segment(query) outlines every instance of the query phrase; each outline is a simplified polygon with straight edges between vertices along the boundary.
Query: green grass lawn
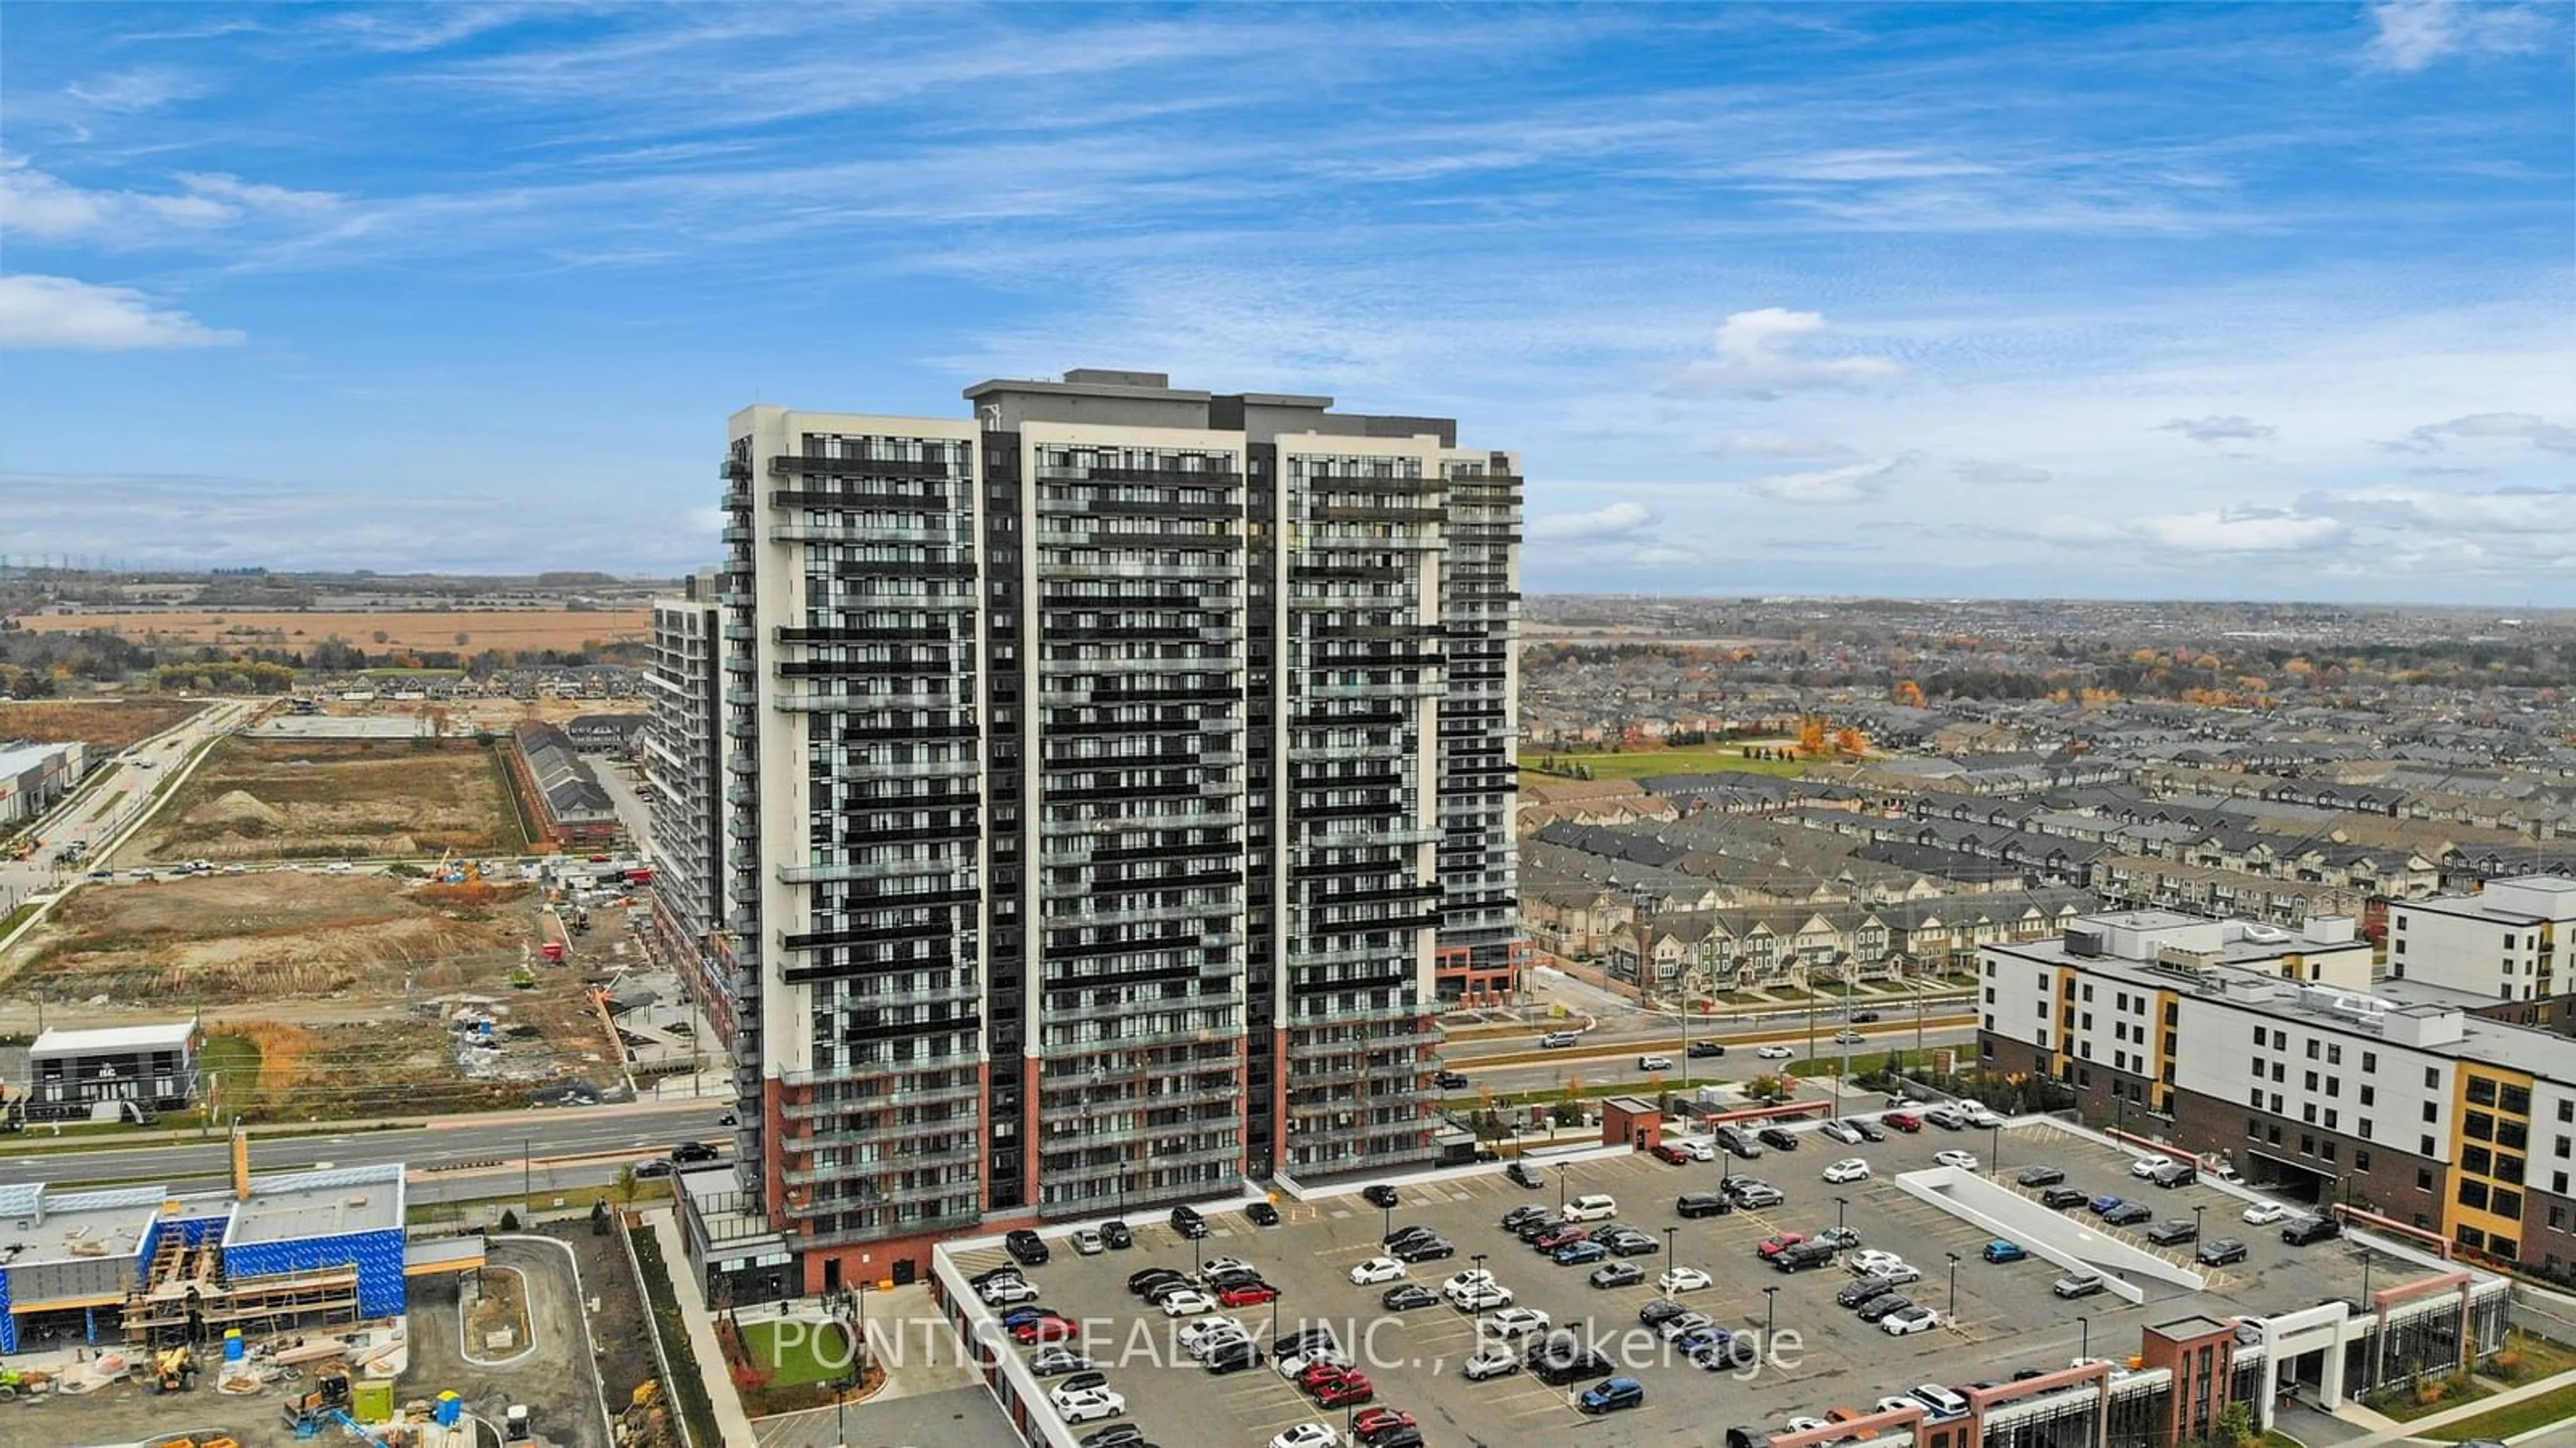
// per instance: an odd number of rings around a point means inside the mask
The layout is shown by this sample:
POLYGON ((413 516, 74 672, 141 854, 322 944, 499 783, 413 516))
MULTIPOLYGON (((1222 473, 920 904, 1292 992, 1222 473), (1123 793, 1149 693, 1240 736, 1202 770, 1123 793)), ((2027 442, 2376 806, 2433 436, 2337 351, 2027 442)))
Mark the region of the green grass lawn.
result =
POLYGON ((2424 1436, 2440 1441, 2453 1443, 2481 1437, 2507 1441, 2516 1435, 2576 1417, 2576 1386, 2567 1386, 2463 1420, 2428 1430, 2424 1436))
POLYGON ((207 1037, 199 1054, 200 1075, 207 1081, 216 1083, 214 1095, 217 1102, 245 1103, 252 1100, 261 1063, 261 1053, 256 1043, 244 1036, 219 1034, 207 1037))
POLYGON ((1805 763, 1745 758, 1741 750, 1749 746, 1717 745, 1598 753, 1565 753, 1535 748, 1525 750, 1521 759, 1523 773, 1536 781, 1557 777, 1538 773, 1534 767, 1541 758, 1552 758, 1564 769, 1580 764, 1596 779, 1634 779, 1646 776, 1734 771, 1798 778, 1806 771, 1805 763))
POLYGON ((827 1383, 851 1369, 843 1331, 836 1325, 808 1326, 767 1321, 742 1323, 740 1330, 746 1357, 768 1375, 775 1386, 788 1387, 827 1383), (781 1326, 791 1329, 782 1336, 781 1326))

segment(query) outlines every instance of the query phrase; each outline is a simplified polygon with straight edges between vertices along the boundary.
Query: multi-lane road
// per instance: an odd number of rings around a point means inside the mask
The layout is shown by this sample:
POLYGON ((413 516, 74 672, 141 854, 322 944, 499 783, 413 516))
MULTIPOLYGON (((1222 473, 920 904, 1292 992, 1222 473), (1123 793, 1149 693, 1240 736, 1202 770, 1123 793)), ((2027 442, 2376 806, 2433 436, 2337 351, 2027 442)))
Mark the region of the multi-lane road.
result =
POLYGON ((198 747, 239 727, 258 709, 258 702, 220 700, 173 729, 93 766, 102 769, 115 762, 116 772, 95 790, 78 798, 65 817, 39 831, 43 843, 28 860, 0 862, 0 911, 32 894, 63 885, 98 861, 78 862, 65 858, 76 847, 93 852, 136 822, 156 787, 183 768, 198 747))
MULTIPOLYGON (((720 1146, 731 1133, 719 1123, 732 1103, 713 1098, 447 1118, 422 1126, 327 1135, 262 1136, 254 1128, 250 1163, 257 1174, 399 1162, 411 1167, 417 1180, 438 1180, 450 1173, 469 1178, 479 1171, 507 1171, 509 1187, 475 1193, 494 1196, 516 1188, 523 1165, 552 1171, 594 1166, 608 1178, 633 1159, 663 1154, 678 1141, 703 1139, 720 1146)), ((73 1150, 13 1151, 13 1145, 44 1140, 41 1126, 22 1139, 0 1138, 0 1184, 114 1181, 174 1183, 223 1178, 230 1170, 229 1144, 221 1133, 142 1144, 73 1150)))

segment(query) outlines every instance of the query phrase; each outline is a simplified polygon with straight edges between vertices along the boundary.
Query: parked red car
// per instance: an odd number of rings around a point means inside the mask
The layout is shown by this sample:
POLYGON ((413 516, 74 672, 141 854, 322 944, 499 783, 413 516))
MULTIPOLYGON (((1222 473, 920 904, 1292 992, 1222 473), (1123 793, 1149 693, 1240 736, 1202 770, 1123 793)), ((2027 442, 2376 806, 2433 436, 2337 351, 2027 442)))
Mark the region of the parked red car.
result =
POLYGON ((1536 1238, 1532 1245, 1540 1252, 1552 1252, 1562 1247, 1578 1242, 1589 1240, 1591 1235, 1588 1229, 1578 1226, 1566 1225, 1554 1228, 1536 1238))
POLYGON ((1320 1361, 1309 1365, 1300 1372, 1297 1379, 1298 1386, 1309 1393, 1313 1393, 1349 1374, 1353 1370, 1328 1361, 1320 1361))
POLYGON ((1651 1154, 1660 1160, 1673 1165, 1688 1165, 1692 1160, 1691 1156, 1680 1147, 1669 1143, 1660 1143, 1651 1149, 1651 1154))
POLYGON ((1363 1373, 1351 1372, 1319 1388, 1314 1395, 1318 1406, 1326 1409, 1339 1408, 1370 1402, 1374 1395, 1373 1386, 1363 1373))
POLYGON ((1375 1438, 1392 1432, 1397 1429, 1417 1426, 1415 1418, 1410 1413, 1390 1407, 1372 1407, 1358 1414, 1351 1422, 1351 1432, 1358 1441, 1365 1444, 1375 1438))
POLYGON ((1795 1232, 1784 1232, 1772 1236, 1757 1244, 1756 1253, 1764 1259, 1774 1258, 1790 1247, 1806 1241, 1807 1234, 1795 1232))
POLYGON ((1921 1115, 1908 1111, 1890 1111, 1879 1117, 1881 1124, 1896 1130, 1912 1133, 1920 1133, 1923 1122, 1921 1115))
POLYGON ((1230 1308, 1257 1305, 1276 1300, 1280 1295, 1279 1290, 1265 1282, 1257 1281, 1226 1287, 1217 1294, 1221 1305, 1230 1308))
POLYGON ((1015 1341, 1024 1345, 1065 1340, 1078 1335, 1078 1327, 1072 1320, 1053 1314, 1024 1321, 1011 1329, 1015 1341))

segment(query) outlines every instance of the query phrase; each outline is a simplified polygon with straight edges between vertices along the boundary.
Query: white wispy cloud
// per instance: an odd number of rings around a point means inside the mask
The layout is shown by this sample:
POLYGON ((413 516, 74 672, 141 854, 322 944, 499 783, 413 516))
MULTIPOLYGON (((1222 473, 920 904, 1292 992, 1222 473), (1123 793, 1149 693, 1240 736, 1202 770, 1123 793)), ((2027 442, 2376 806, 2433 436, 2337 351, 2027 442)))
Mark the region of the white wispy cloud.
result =
POLYGON ((2213 415, 2198 418, 2176 419, 2160 425, 2156 430, 2174 432, 2194 441, 2212 444, 2233 441, 2269 441, 2277 436, 2278 428, 2240 415, 2213 415))
POLYGON ((2056 518, 2039 523, 2033 532, 2049 541, 2136 544, 2201 561, 2224 555, 2303 553, 2341 547, 2351 539, 2352 525, 2337 517, 2307 515, 2281 508, 2245 507, 2204 511, 2157 514, 2123 518, 2056 518))
POLYGON ((1909 453, 1892 458, 1862 462, 1838 468, 1773 475, 1755 480, 1748 485, 1753 492, 1776 501, 1807 506, 1839 506, 1865 502, 1884 492, 1898 473, 1920 461, 1920 455, 1909 453))
POLYGON ((146 246, 180 240, 242 221, 277 216, 311 220, 333 213, 344 203, 336 195, 247 182, 223 173, 180 173, 177 189, 158 192, 83 188, 37 168, 28 157, 0 152, 0 230, 51 242, 90 241, 118 247, 146 246))
POLYGON ((95 285, 64 277, 17 273, 0 277, 0 350, 132 351, 203 347, 240 342, 242 333, 207 327, 184 312, 159 306, 139 290, 95 285))
POLYGON ((1656 515, 1641 504, 1622 500, 1589 512, 1550 514, 1532 519, 1526 529, 1530 542, 1562 542, 1595 541, 1632 535, 1653 526, 1657 520, 1656 515))
POLYGON ((1680 381, 1685 390, 1727 392, 1774 397, 1805 389, 1858 387, 1894 378, 1902 369, 1896 361, 1879 355, 1819 353, 1807 345, 1828 330, 1822 313, 1771 307, 1732 313, 1717 327, 1712 356, 1685 366, 1680 381))
POLYGON ((1747 458, 1782 459, 1830 458, 1849 456, 1855 451, 1846 445, 1826 439, 1762 430, 1737 430, 1728 432, 1706 450, 1716 455, 1747 458))
POLYGON ((2525 440, 2540 450, 2576 455, 2576 427, 2554 423, 2534 414, 2514 412, 2492 412, 2461 416, 2445 422, 2417 427, 2401 438, 2382 442, 2381 447, 2394 451, 2422 453, 2443 451, 2450 440, 2504 439, 2525 440))
POLYGON ((2032 484, 2050 482, 2055 476, 2050 470, 2011 462, 1968 460, 1953 462, 1951 470, 1954 477, 1966 482, 1982 484, 2032 484))
POLYGON ((67 85, 63 93, 84 106, 129 115, 152 111, 207 95, 207 83, 189 72, 171 67, 151 66, 93 76, 67 85))
POLYGON ((2546 17, 2525 6, 2476 0, 2384 0, 2368 9, 2374 33, 2362 53, 2363 64, 2370 68, 2401 72, 2418 72, 2447 57, 2505 54, 2529 51, 2541 46, 2549 29, 2546 17))

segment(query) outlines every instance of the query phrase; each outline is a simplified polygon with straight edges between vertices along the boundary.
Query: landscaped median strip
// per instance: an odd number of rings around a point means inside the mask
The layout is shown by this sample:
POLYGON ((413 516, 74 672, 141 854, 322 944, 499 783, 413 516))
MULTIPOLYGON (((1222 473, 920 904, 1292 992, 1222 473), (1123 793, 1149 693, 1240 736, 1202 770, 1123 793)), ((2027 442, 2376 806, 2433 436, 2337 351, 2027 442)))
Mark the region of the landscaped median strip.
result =
MULTIPOLYGON (((1683 1049, 1681 1036, 1653 1038, 1591 1046, 1581 1045, 1558 1049, 1537 1049, 1460 1058, 1448 1062, 1448 1068, 1464 1073, 1496 1068, 1565 1062, 1608 1060, 1645 1054, 1676 1054, 1683 1049)), ((1803 1031, 1769 1031, 1751 1035, 1721 1038, 1729 1050, 1775 1043, 1794 1046, 1805 1037, 1803 1031)), ((1857 1028, 1874 1043, 1891 1043, 1918 1029, 1918 1022, 1881 1022, 1857 1028)), ((1974 1023, 1973 1012, 1928 1018, 1919 1023, 1920 1029, 1946 1029, 1974 1023)), ((1695 1041, 1712 1037, 1694 1036, 1695 1041)))

